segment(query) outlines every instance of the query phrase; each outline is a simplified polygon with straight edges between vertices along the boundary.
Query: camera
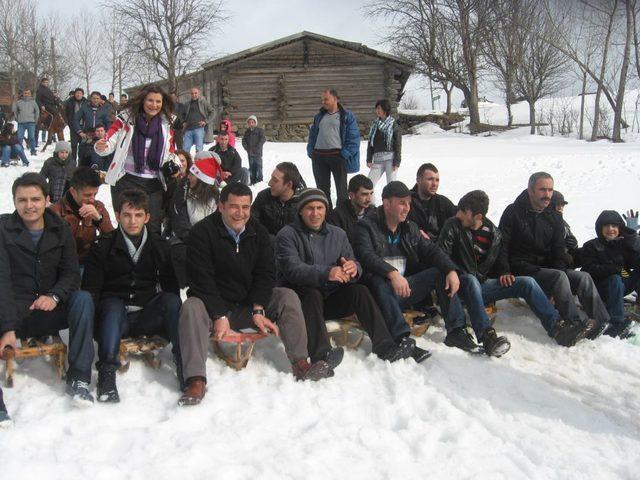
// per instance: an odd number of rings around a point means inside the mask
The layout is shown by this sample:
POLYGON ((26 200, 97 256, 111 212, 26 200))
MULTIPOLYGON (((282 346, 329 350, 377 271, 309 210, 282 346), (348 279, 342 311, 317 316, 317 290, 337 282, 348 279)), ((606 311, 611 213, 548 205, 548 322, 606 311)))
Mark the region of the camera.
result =
POLYGON ((180 171, 180 164, 174 161, 175 160, 171 160, 166 163, 162 165, 161 170, 162 174, 166 177, 170 177, 174 175, 180 171))

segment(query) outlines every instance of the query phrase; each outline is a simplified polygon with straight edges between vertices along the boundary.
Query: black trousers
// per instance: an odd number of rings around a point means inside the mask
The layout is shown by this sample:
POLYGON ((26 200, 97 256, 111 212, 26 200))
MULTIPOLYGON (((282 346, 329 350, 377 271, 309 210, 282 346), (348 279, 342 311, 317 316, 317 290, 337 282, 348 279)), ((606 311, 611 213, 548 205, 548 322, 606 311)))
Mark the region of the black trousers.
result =
POLYGON ((329 210, 332 210, 331 189, 331 176, 332 174, 336 187, 337 204, 340 200, 348 198, 347 187, 347 183, 346 160, 339 155, 318 155, 314 153, 312 160, 313 173, 317 188, 324 192, 329 202, 329 210))
POLYGON ((127 174, 125 174, 115 185, 111 187, 111 195, 113 204, 115 205, 115 201, 119 193, 128 189, 138 189, 144 191, 149 196, 149 207, 151 218, 147 225, 150 233, 161 234, 161 225, 164 215, 163 204, 164 194, 164 190, 159 179, 148 179, 127 174))
POLYGON ((366 286, 359 284, 346 284, 327 295, 318 289, 308 288, 301 289, 297 292, 300 298, 307 328, 307 348, 312 362, 324 359, 331 348, 325 320, 339 319, 356 313, 358 319, 371 339, 374 353, 379 354, 383 353, 395 345, 387 328, 383 317, 375 301, 366 286))

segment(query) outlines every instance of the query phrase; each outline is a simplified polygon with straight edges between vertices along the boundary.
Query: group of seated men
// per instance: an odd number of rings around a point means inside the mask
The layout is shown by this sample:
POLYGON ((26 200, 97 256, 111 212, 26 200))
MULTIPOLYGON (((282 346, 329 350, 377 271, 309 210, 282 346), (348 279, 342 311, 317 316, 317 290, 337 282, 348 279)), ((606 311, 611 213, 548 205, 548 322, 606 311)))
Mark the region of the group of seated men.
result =
POLYGON ((372 207, 373 185, 367 177, 356 174, 349 183, 349 197, 329 213, 329 202, 322 190, 306 187, 294 163, 282 162, 273 170, 268 187, 253 200, 252 189, 240 182, 230 183, 221 190, 217 210, 193 226, 187 240, 187 300, 182 303, 166 240, 148 230, 149 210, 147 194, 135 189, 123 191, 114 201, 115 230, 105 206, 95 198, 101 183, 98 173, 87 167, 76 168, 68 190, 59 203, 48 208, 48 184, 38 173, 27 173, 16 179, 12 188, 15 212, 0 216, 0 355, 17 344, 17 339, 50 335, 69 328, 69 346, 66 391, 77 405, 94 403, 90 388, 95 337, 98 347, 98 401, 119 402, 116 378, 120 340, 125 336, 160 335, 170 341, 180 389, 179 405, 198 405, 206 394, 206 360, 211 336, 220 341, 232 330, 250 328, 280 337, 296 380, 317 380, 333 376, 344 355, 341 347, 331 347, 325 321, 355 315, 372 342, 372 352, 385 362, 411 358, 419 363, 432 355, 413 340, 402 311, 429 306, 434 291, 446 327, 445 345, 500 358, 511 348, 508 339, 497 334, 484 308, 489 303, 508 298, 524 298, 547 332, 558 344, 569 347, 585 338, 594 339, 603 333, 622 338, 628 334, 630 321, 624 314, 624 296, 637 288, 640 277, 640 240, 615 211, 604 211, 596 222, 597 237, 580 249, 581 272, 571 268, 565 235, 569 231, 553 202, 553 178, 543 171, 532 174, 527 187, 504 212, 498 227, 486 217, 490 199, 480 189, 465 194, 456 206, 438 192, 440 177, 432 163, 420 166, 413 190, 395 180, 382 189, 382 206, 372 207), (465 306, 475 338, 468 331, 465 306))

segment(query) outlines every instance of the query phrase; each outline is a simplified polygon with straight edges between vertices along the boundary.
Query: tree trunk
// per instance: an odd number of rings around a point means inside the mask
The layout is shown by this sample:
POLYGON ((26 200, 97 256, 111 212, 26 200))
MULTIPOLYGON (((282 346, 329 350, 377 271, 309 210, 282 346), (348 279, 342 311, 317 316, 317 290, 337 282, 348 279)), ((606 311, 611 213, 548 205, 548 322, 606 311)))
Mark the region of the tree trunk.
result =
POLYGON ((446 114, 450 114, 452 109, 452 94, 453 86, 448 90, 445 89, 447 102, 446 110, 446 114))
POLYGON ((586 91, 587 79, 587 75, 586 71, 583 71, 582 89, 581 94, 580 118, 579 129, 579 139, 584 139, 584 125, 585 103, 586 91))
POLYGON ((469 92, 467 100, 468 110, 469 108, 470 123, 469 127, 472 134, 478 133, 480 129, 480 116, 478 104, 478 91, 477 80, 472 73, 472 78, 469 92))
POLYGON ((633 26, 632 21, 632 17, 634 14, 632 7, 631 0, 625 1, 626 7, 626 36, 623 60, 620 73, 619 83, 616 101, 616 107, 614 111, 614 121, 612 139, 613 142, 622 142, 621 133, 621 129, 625 91, 628 72, 630 59, 631 39, 633 26))
POLYGON ((535 101, 529 100, 527 100, 527 101, 529 105, 530 125, 530 133, 531 135, 535 135, 536 118, 535 115, 536 114, 535 109, 535 101))
MULTIPOLYGON (((600 75, 598 79, 598 86, 596 94, 594 112, 594 120, 591 138, 591 141, 597 141, 600 119, 600 99, 603 88, 604 79, 606 68, 610 38, 612 33, 612 28, 617 7, 618 1, 616 0, 611 11, 605 41, 603 47, 603 51, 600 75)), ((615 111, 616 106, 614 101, 613 107, 615 111)))

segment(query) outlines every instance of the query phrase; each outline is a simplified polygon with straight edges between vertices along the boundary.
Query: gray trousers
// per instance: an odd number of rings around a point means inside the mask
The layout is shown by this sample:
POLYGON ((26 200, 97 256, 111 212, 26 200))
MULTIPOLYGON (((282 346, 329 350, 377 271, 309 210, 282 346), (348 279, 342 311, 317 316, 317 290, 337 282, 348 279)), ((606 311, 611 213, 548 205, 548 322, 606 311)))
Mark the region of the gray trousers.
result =
POLYGON ((395 181, 397 178, 397 171, 393 169, 393 160, 388 160, 382 163, 373 163, 370 169, 368 176, 371 180, 374 186, 375 187, 384 172, 386 175, 386 181, 387 185, 390 181, 395 181))
POLYGON ((589 273, 573 270, 564 271, 555 269, 542 268, 537 272, 531 275, 538 283, 546 294, 553 297, 555 301, 555 306, 563 319, 583 323, 588 318, 594 319, 601 323, 606 323, 610 321, 610 317, 604 304, 600 297, 592 278, 589 273), (577 295, 584 312, 579 309, 575 303, 573 295, 577 295))
MULTIPOLYGON (((198 297, 190 297, 182 304, 179 323, 179 340, 182 357, 183 369, 183 375, 186 380, 193 377, 206 377, 206 362, 208 355, 210 332, 212 323, 204 303, 198 297)), ((280 330, 280 335, 288 358, 291 363, 308 358, 306 328, 300 300, 292 289, 278 287, 273 289, 271 300, 265 308, 266 317, 275 322, 280 330)), ((231 328, 235 330, 254 327, 252 319, 252 305, 241 305, 227 314, 231 328)))

